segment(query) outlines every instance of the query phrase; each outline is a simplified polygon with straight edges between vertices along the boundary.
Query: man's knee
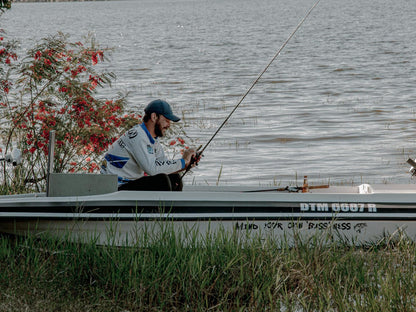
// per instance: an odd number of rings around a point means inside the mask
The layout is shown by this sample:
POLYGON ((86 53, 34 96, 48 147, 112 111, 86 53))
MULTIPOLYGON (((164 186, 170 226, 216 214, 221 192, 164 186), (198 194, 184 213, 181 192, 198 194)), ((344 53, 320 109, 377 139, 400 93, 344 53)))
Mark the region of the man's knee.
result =
POLYGON ((178 173, 174 173, 176 174, 170 174, 169 177, 171 183, 172 189, 172 191, 182 191, 183 187, 183 185, 181 177, 178 173))
POLYGON ((162 173, 154 176, 154 188, 155 186, 156 190, 165 191, 172 191, 172 184, 170 179, 168 175, 163 173, 162 173))

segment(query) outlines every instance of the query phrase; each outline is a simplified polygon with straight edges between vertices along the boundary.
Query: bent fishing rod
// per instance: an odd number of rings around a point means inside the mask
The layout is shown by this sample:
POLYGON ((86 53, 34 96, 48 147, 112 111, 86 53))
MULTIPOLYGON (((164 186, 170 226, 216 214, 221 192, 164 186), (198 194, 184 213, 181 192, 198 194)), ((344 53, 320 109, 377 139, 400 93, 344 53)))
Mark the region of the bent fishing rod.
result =
POLYGON ((196 157, 192 159, 190 164, 184 173, 181 178, 183 178, 186 174, 191 168, 193 164, 200 158, 205 150, 228 121, 246 97, 251 91, 271 65, 288 43, 304 22, 308 17, 313 10, 318 4, 321 0, 317 0, 314 4, 295 28, 270 61, 253 82, 237 103, 229 114, 215 132, 205 145, 204 145, 202 149, 198 149, 196 157))

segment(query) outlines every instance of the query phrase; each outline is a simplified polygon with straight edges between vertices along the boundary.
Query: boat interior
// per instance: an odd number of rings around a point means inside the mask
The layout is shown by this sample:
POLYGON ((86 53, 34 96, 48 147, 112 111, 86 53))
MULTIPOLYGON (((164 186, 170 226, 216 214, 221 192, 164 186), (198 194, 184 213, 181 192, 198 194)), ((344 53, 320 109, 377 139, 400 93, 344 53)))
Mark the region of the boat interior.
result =
MULTIPOLYGON (((305 184, 299 187, 297 186, 288 186, 284 187, 276 186, 234 186, 185 185, 182 192, 220 192, 261 193, 293 193, 297 194, 304 193, 308 194, 312 193, 321 194, 374 194, 378 193, 389 194, 416 194, 416 184, 380 184, 372 185, 368 184, 352 185, 311 185, 305 184)), ((0 199, 21 198, 48 197, 59 197, 86 196, 108 194, 117 192, 117 176, 94 174, 72 174, 52 173, 49 178, 48 185, 48 191, 45 193, 39 193, 12 195, 1 196, 0 199)))

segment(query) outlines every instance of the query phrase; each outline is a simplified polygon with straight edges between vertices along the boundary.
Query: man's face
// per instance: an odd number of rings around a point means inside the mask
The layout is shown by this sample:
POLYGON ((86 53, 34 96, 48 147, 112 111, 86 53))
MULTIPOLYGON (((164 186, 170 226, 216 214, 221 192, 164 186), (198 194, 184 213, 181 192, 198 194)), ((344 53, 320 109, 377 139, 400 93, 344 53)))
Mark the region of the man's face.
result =
POLYGON ((159 137, 163 137, 166 131, 169 129, 170 125, 170 120, 161 115, 160 114, 156 121, 155 126, 155 134, 159 137))

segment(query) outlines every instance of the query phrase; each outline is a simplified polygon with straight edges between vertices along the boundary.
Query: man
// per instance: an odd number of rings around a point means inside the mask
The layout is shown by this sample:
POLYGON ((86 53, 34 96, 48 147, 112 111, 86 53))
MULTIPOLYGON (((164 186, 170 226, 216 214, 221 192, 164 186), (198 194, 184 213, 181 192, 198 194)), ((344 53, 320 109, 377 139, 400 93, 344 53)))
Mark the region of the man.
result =
MULTIPOLYGON (((181 119, 174 115, 170 106, 167 102, 159 99, 151 102, 146 106, 142 124, 135 126, 124 134, 113 144, 105 155, 101 168, 101 174, 118 174, 118 190, 147 190, 178 191, 182 191, 182 183, 178 172, 185 170, 191 164, 191 160, 196 157, 196 152, 190 149, 185 151, 181 159, 168 160, 165 155, 161 145, 158 141, 158 137, 163 137, 166 131, 169 129, 171 121, 176 122, 181 119)), ((191 165, 194 166, 198 160, 191 165)))

